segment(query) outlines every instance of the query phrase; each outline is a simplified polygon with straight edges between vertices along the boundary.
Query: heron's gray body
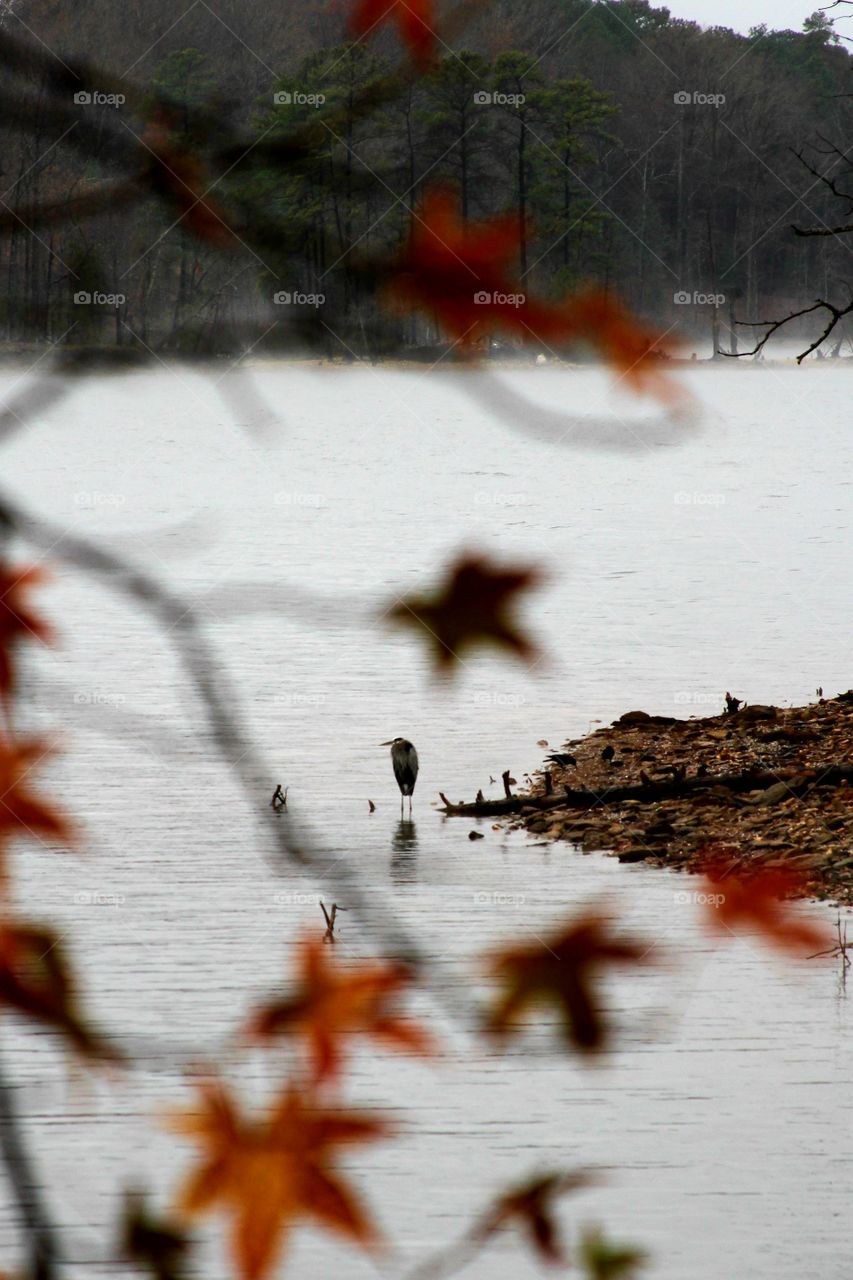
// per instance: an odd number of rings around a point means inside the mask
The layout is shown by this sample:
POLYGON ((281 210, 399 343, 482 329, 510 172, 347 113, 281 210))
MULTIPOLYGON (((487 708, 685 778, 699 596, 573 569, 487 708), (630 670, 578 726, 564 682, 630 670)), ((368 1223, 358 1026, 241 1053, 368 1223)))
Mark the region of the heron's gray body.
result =
POLYGON ((401 808, 403 797, 408 797, 411 805, 411 799, 417 779, 419 766, 417 751, 412 743, 404 738, 396 738, 389 743, 382 744, 390 746, 392 765, 395 777, 401 793, 401 808))
POLYGON ((411 742, 402 739, 395 743, 391 750, 392 764, 396 780, 403 796, 412 796, 418 773, 419 764, 416 750, 411 742))

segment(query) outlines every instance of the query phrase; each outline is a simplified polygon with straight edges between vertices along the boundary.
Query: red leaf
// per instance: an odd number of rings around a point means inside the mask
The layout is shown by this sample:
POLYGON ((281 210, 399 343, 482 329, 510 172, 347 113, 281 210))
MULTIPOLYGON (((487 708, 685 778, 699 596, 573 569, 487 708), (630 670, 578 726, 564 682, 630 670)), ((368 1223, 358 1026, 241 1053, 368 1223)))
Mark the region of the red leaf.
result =
POLYGON ((394 1006, 411 979, 402 965, 364 964, 345 969, 337 957, 320 943, 307 940, 301 946, 301 970, 298 988, 290 997, 265 1005, 250 1022, 249 1034, 264 1039, 283 1034, 305 1037, 310 1048, 315 1080, 335 1077, 339 1072, 346 1039, 355 1035, 366 1035, 389 1046, 424 1054, 432 1051, 430 1038, 417 1023, 399 1017, 394 1006))
POLYGON ((596 1004, 591 979, 593 972, 608 964, 635 964, 645 959, 649 948, 632 942, 611 938, 607 921, 595 914, 585 914, 561 933, 547 941, 502 951, 493 960, 491 968, 506 989, 490 1014, 486 1027, 494 1034, 503 1035, 512 1030, 518 1017, 532 1005, 554 1004, 561 1017, 565 1039, 583 1052, 593 1052, 605 1047, 607 1029, 596 1004))
POLYGON ((436 46, 434 0, 356 0, 351 13, 350 24, 353 34, 359 37, 369 33, 378 26, 393 20, 397 22, 401 37, 413 60, 422 71, 426 71, 435 58, 436 46))
POLYGON ((521 1226, 526 1233, 532 1248, 546 1264, 563 1263, 567 1261, 561 1240, 554 1202, 561 1196, 592 1185, 593 1176, 582 1171, 569 1173, 552 1173, 537 1176, 519 1185, 510 1188, 496 1199, 474 1231, 476 1238, 484 1242, 505 1226, 515 1224, 521 1226))
POLYGON ((201 1088, 201 1108, 177 1115, 172 1126, 201 1147, 203 1164, 186 1180, 181 1200, 181 1212, 192 1215, 219 1207, 232 1217, 231 1247, 241 1280, 260 1280, 273 1269, 289 1232, 298 1220, 307 1218, 368 1248, 377 1244, 377 1231, 348 1184, 330 1162, 334 1147, 373 1141, 389 1134, 385 1121, 356 1113, 323 1110, 293 1088, 286 1088, 268 1116, 260 1120, 245 1119, 223 1085, 210 1084, 201 1088))
POLYGON ((704 898, 707 907, 706 920, 710 927, 733 934, 742 929, 757 931, 765 942, 784 951, 801 955, 831 946, 831 938, 828 931, 798 915, 784 899, 803 895, 805 879, 796 872, 783 869, 768 870, 745 876, 726 874, 719 849, 705 865, 706 887, 704 898))
POLYGON ((506 569, 477 557, 462 557, 448 570, 444 584, 430 595, 410 596, 389 610, 386 615, 391 622, 416 628, 432 649, 435 666, 441 671, 450 670, 470 646, 486 643, 505 649, 528 661, 536 655, 535 647, 518 627, 512 615, 512 608, 517 594, 538 584, 541 575, 533 568, 506 569))
POLYGON ((411 241, 392 269, 390 284, 391 297, 404 308, 430 311, 448 335, 464 348, 480 347, 497 330, 507 331, 525 342, 557 347, 580 339, 598 348, 604 358, 635 385, 650 380, 659 394, 674 395, 664 380, 659 335, 636 321, 620 304, 596 289, 554 304, 527 297, 525 285, 513 278, 512 266, 518 254, 519 224, 515 214, 468 224, 459 217, 457 198, 441 188, 427 193, 415 221, 411 241))
POLYGON ((117 1053, 101 1041, 82 1021, 77 1011, 74 986, 59 937, 49 931, 27 925, 2 924, 0 928, 0 1001, 21 1013, 51 1026, 65 1035, 78 1050, 89 1056, 117 1058, 117 1053))
POLYGON ((220 248, 235 248, 240 241, 228 224, 224 213, 208 193, 217 185, 200 156, 191 150, 187 142, 173 130, 169 112, 163 108, 154 113, 143 135, 143 141, 149 152, 151 160, 151 183, 177 210, 181 224, 191 230, 200 238, 208 241, 220 248))
POLYGON ((0 567, 0 696, 9 697, 14 681, 14 668, 11 648, 19 638, 27 638, 48 642, 51 634, 47 625, 31 610, 26 597, 32 588, 44 582, 45 574, 38 568, 0 567))
POLYGON ((49 750, 43 742, 36 740, 24 742, 18 745, 10 744, 0 739, 0 892, 5 886, 6 873, 5 855, 9 840, 15 836, 45 836, 67 844, 71 839, 71 828, 64 818, 33 794, 30 789, 28 779, 40 760, 49 754, 49 750))

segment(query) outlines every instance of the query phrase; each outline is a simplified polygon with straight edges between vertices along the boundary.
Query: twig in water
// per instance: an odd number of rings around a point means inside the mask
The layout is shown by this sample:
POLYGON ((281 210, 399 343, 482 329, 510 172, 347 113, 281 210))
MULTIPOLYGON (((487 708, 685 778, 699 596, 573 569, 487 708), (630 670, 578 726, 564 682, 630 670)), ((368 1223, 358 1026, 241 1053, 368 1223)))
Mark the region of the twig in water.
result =
POLYGON ((848 943, 847 932, 847 921, 845 920, 842 932, 840 913, 836 922, 838 942, 834 947, 815 953, 807 958, 815 958, 827 956, 839 956, 842 961, 842 973, 846 980, 846 972, 853 962, 850 957, 849 952, 850 947, 848 943))
MULTIPOLYGON (((335 902, 331 907, 331 913, 328 913, 323 902, 321 899, 320 904, 327 926, 323 941, 333 944, 336 942, 334 932, 336 916, 339 908, 335 902)), ((345 910, 343 907, 339 909, 345 910)))

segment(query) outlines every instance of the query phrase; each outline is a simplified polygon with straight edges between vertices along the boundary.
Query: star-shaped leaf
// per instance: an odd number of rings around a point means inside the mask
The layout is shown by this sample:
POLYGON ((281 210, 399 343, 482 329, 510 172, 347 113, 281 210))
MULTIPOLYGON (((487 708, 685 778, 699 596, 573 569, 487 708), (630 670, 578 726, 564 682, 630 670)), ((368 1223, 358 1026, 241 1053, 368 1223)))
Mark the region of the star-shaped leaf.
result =
POLYGON ((220 1209, 232 1219, 231 1248, 240 1280, 261 1280, 276 1265, 288 1235, 297 1222, 308 1219, 363 1246, 375 1247, 378 1241, 376 1229, 349 1185, 331 1163, 337 1148, 376 1140, 388 1135, 389 1127, 384 1120, 355 1113, 322 1109, 293 1088, 287 1088, 264 1119, 255 1120, 244 1117, 225 1087, 209 1083, 200 1090, 200 1107, 177 1117, 173 1126, 200 1147, 203 1163, 187 1178, 180 1200, 180 1212, 192 1215, 220 1209))
POLYGON ((45 743, 35 740, 14 744, 0 738, 0 891, 4 890, 6 877, 5 854, 10 839, 16 836, 43 837, 65 843, 70 842, 72 835, 70 826, 63 817, 31 791, 29 777, 39 762, 49 754, 49 749, 45 743))
POLYGON ((30 591, 45 581, 45 574, 37 568, 24 568, 0 565, 0 695, 8 697, 13 687, 15 671, 13 656, 14 645, 20 639, 34 639, 46 643, 52 634, 46 623, 32 611, 28 598, 30 591))
POLYGON ((592 345, 624 378, 638 387, 645 383, 665 398, 674 399, 675 391, 665 378, 660 336, 637 321, 615 299, 595 288, 554 303, 530 298, 523 283, 512 275, 519 245, 519 224, 515 213, 472 223, 459 217, 457 197, 440 187, 427 193, 414 221, 410 239, 389 274, 390 299, 401 309, 423 311, 433 316, 451 339, 464 349, 482 348, 496 331, 503 331, 524 342, 553 348, 579 341, 592 345))
POLYGON ((533 1249, 544 1263, 563 1263, 567 1261, 555 1212, 555 1202, 561 1196, 591 1185, 593 1180, 590 1174, 581 1171, 572 1173, 554 1172, 537 1176, 517 1186, 511 1188, 496 1199, 475 1230, 475 1234, 483 1243, 506 1225, 519 1225, 525 1233, 533 1249))
POLYGON ((351 13, 350 23, 353 34, 360 36, 368 34, 380 25, 393 21, 397 22, 400 35, 413 60, 421 70, 426 70, 436 57, 436 45, 434 0, 355 0, 351 13))
POLYGON ((831 944, 829 931, 805 919, 786 899, 803 895, 806 886, 802 876, 792 870, 774 869, 743 875, 729 873, 723 868, 731 864, 718 853, 712 853, 705 865, 706 881, 703 897, 707 909, 705 915, 709 927, 736 935, 740 932, 757 932, 762 940, 779 949, 797 955, 819 951, 831 944))
POLYGON ((142 138, 150 157, 149 180, 152 186, 177 212, 182 226, 199 237, 223 249, 235 248, 240 241, 228 224, 225 213, 209 194, 218 183, 207 169, 202 158, 180 134, 170 110, 162 106, 153 112, 142 138))
POLYGON ((490 1013, 486 1027, 495 1035, 504 1035, 512 1029, 519 1015, 532 1006, 554 1005, 560 1014, 564 1036, 568 1043, 587 1053, 602 1049, 606 1041, 606 1027, 595 1001, 591 978, 593 973, 609 964, 635 964, 646 958, 648 948, 636 943, 615 938, 610 935, 608 923, 598 914, 585 914, 558 935, 545 942, 504 950, 495 957, 491 969, 506 990, 490 1013))
POLYGON ((465 556, 448 569, 444 582, 432 594, 408 596, 386 612, 389 621, 414 628, 431 646, 435 666, 440 673, 450 671, 470 647, 486 643, 506 650, 528 661, 536 655, 536 648, 515 622, 513 611, 516 595, 540 583, 540 574, 534 568, 505 568, 475 556, 465 556))
POLYGON ((364 1035, 392 1047, 423 1054, 431 1052, 431 1039, 417 1023, 400 1017, 396 1005, 399 997, 410 983, 412 977, 403 966, 386 964, 360 964, 348 966, 327 948, 312 940, 305 940, 300 948, 300 973, 297 989, 285 998, 271 1002, 259 1010, 250 1023, 249 1032, 253 1037, 270 1038, 281 1034, 303 1037, 309 1046, 315 1080, 331 1078, 339 1073, 346 1040, 353 1036, 364 1035))
POLYGON ((6 923, 0 926, 0 1004, 5 1005, 60 1032, 77 1049, 86 1056, 117 1059, 119 1055, 96 1035, 82 1020, 78 1011, 74 982, 59 937, 51 931, 24 924, 6 923))

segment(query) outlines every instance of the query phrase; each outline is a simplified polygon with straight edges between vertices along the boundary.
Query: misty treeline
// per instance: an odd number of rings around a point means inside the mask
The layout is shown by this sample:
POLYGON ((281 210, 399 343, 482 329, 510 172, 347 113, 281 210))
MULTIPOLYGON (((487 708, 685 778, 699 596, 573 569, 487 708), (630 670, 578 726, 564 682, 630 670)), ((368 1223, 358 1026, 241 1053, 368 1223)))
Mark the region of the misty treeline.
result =
POLYGON ((2 336, 9 342, 97 343, 184 352, 279 349, 308 334, 326 353, 376 353, 437 342, 429 317, 391 316, 379 306, 377 264, 407 244, 423 191, 443 183, 457 190, 462 214, 475 221, 509 211, 518 220, 518 285, 527 293, 556 298, 585 283, 597 283, 664 329, 733 349, 732 319, 777 318, 821 296, 841 306, 849 302, 847 244, 837 236, 797 237, 793 225, 830 228, 848 220, 853 58, 820 11, 799 32, 756 29, 746 38, 723 28, 702 29, 642 0, 506 0, 471 11, 427 76, 399 74, 406 60, 388 27, 355 44, 347 35, 344 13, 324 4, 271 5, 254 0, 195 6, 177 22, 174 6, 155 0, 84 0, 72 10, 41 0, 12 0, 0 29, 16 40, 36 40, 57 66, 3 67, 3 98, 18 108, 1 114, 3 217, 0 258, 2 336), (192 199, 182 213, 155 198, 117 199, 112 187, 125 150, 171 155, 179 179, 212 208, 220 234, 200 234, 192 199), (74 78, 78 59, 91 70, 87 79, 74 78), (258 224, 266 233, 252 238, 240 229, 258 224))

